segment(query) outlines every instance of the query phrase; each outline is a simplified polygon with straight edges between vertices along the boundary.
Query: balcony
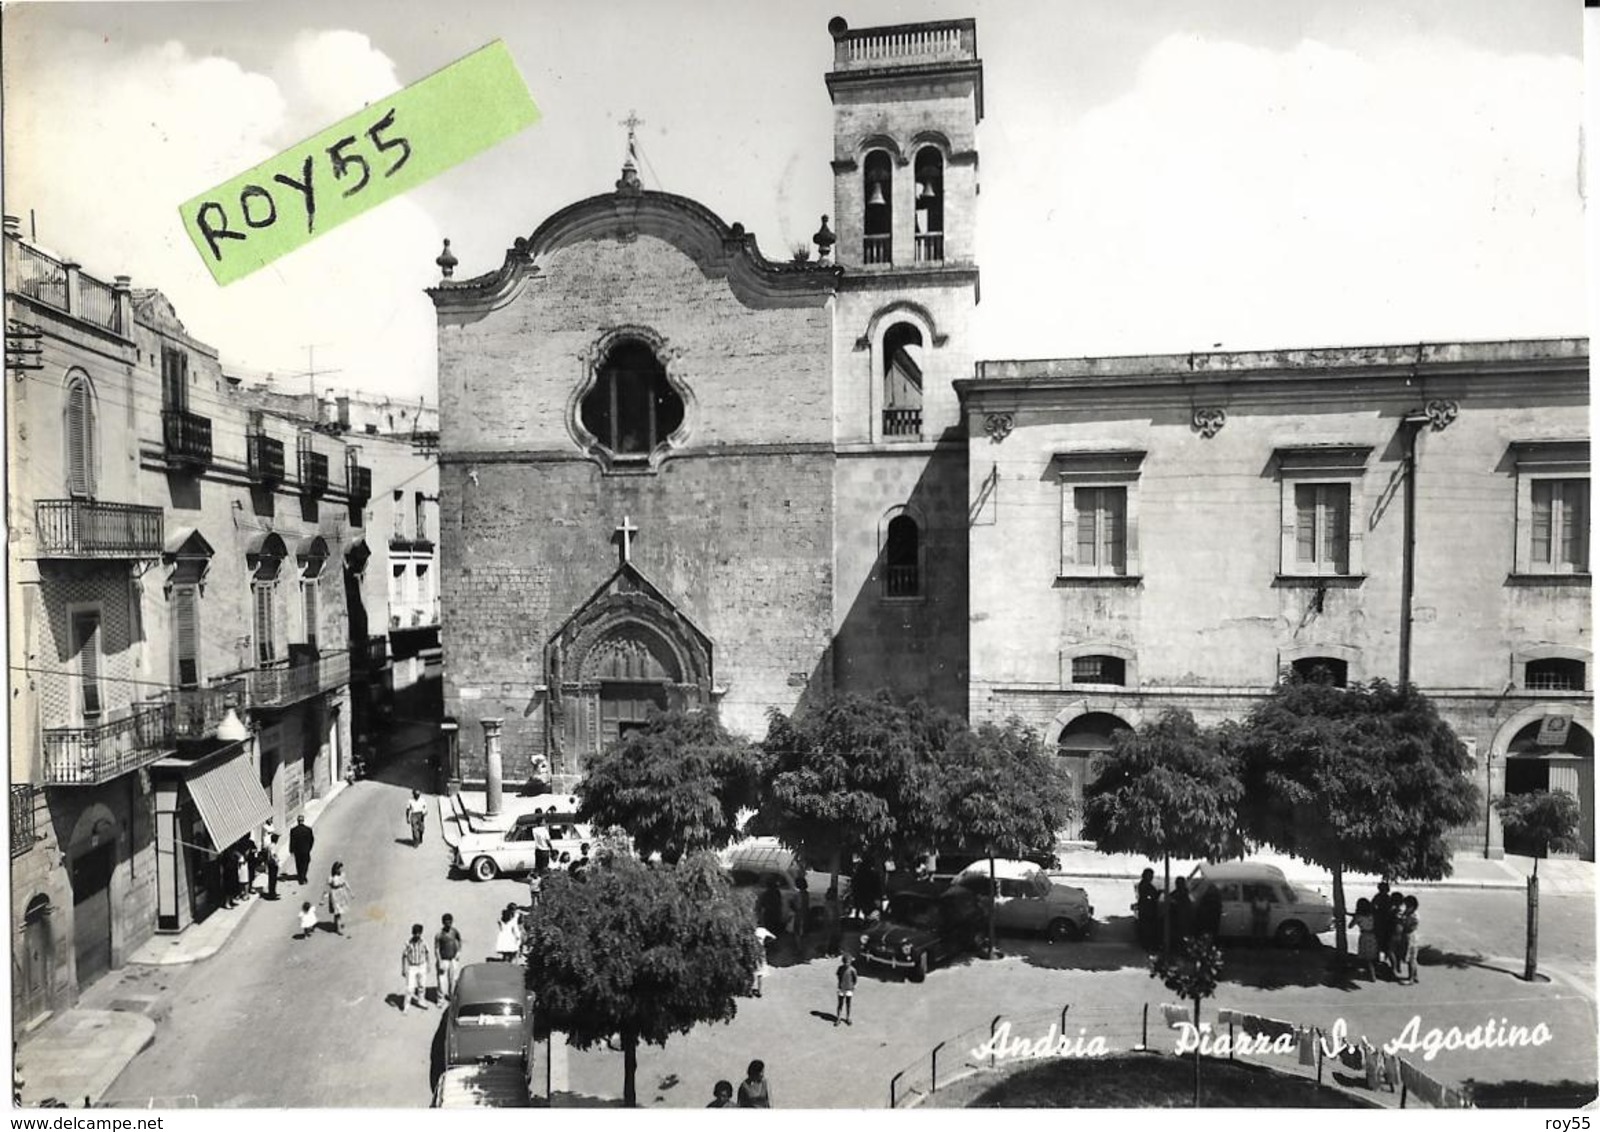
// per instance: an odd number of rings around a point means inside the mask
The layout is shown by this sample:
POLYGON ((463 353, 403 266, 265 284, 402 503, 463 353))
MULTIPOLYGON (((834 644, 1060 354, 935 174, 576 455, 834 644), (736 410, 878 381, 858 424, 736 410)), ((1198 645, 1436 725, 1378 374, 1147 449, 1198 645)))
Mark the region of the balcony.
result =
POLYGON ((68 265, 15 238, 8 238, 6 242, 6 268, 9 290, 118 335, 126 335, 117 289, 80 271, 76 264, 68 265))
POLYGON ((440 603, 437 598, 430 603, 408 604, 391 607, 390 628, 397 631, 418 628, 432 628, 440 625, 440 603))
POLYGON ((975 23, 971 18, 849 30, 840 20, 837 31, 831 24, 829 29, 835 41, 835 71, 873 70, 903 66, 926 66, 936 64, 971 64, 977 61, 975 23))
POLYGON ((243 677, 234 677, 202 688, 172 689, 166 692, 166 697, 173 710, 172 735, 175 740, 191 741, 213 738, 228 709, 243 710, 248 685, 243 677))
POLYGON ((920 233, 915 236, 914 259, 915 263, 925 263, 942 262, 944 258, 943 233, 920 233))
POLYGON ((248 674, 249 690, 249 705, 252 710, 267 710, 285 708, 350 683, 350 656, 348 652, 338 652, 298 665, 282 664, 253 670, 248 674))
POLYGON ((184 410, 163 409, 164 447, 168 463, 196 469, 208 468, 212 462, 212 429, 210 419, 184 410))
POLYGON ((50 786, 99 785, 144 767, 160 758, 170 748, 173 720, 173 704, 135 704, 127 716, 86 727, 46 729, 43 734, 44 760, 44 784, 50 786))
POLYGON ((41 558, 114 560, 119 559, 151 559, 161 556, 164 539, 164 515, 161 508, 84 499, 38 500, 35 505, 35 521, 38 553, 41 558))
POLYGON ((921 412, 920 408, 888 408, 883 411, 883 434, 887 437, 921 437, 921 412))
POLYGON ((302 495, 313 498, 319 498, 325 494, 329 486, 329 461, 325 454, 315 452, 303 446, 299 452, 299 477, 302 495))
POLYGON ((11 856, 13 860, 29 851, 37 841, 35 816, 34 791, 32 784, 11 784, 10 793, 10 830, 11 856))
POLYGON ((892 263, 892 235, 866 235, 863 239, 863 265, 886 265, 892 263))
POLYGON ((361 650, 353 656, 353 666, 358 667, 365 672, 374 672, 383 668, 389 662, 388 641, 387 636, 369 636, 361 650))
POLYGON ((269 486, 282 483, 285 477, 285 450, 283 442, 260 433, 253 433, 248 438, 248 451, 249 473, 251 480, 258 485, 269 486))
POLYGON ((371 469, 358 465, 349 465, 348 470, 348 494, 353 501, 369 501, 372 496, 372 476, 371 469))

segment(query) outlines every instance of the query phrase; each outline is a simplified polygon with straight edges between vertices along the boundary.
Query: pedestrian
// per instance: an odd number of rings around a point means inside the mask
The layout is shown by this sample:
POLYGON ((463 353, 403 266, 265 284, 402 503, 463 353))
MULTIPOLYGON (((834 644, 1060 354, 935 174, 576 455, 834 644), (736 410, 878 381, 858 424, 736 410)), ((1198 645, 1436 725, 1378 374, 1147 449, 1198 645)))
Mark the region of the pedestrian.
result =
POLYGON ((794 928, 797 956, 802 962, 807 958, 805 938, 810 924, 811 900, 807 878, 802 874, 795 879, 796 897, 796 910, 794 928))
POLYGON ((842 909, 836 885, 830 884, 825 896, 824 902, 825 954, 831 957, 838 955, 842 950, 843 931, 842 926, 842 909))
POLYGON ((420 791, 414 789, 405 811, 410 830, 413 848, 421 845, 423 839, 427 809, 426 803, 422 798, 420 791))
POLYGON ((419 923, 411 925, 411 938, 402 949, 401 964, 403 987, 401 1010, 405 1012, 409 1004, 424 1006, 425 980, 429 957, 429 949, 423 938, 424 926, 419 923))
POLYGON ((278 836, 278 831, 273 817, 269 816, 264 823, 260 834, 259 843, 264 847, 268 845, 274 837, 278 836))
POLYGON ((592 848, 588 843, 582 843, 580 847, 580 856, 572 861, 568 868, 569 875, 576 880, 583 880, 591 863, 590 853, 592 848))
POLYGON ((837 998, 834 1024, 836 1028, 842 1019, 845 1025, 851 1025, 851 1011, 854 993, 857 983, 857 973, 853 964, 853 957, 847 954, 843 956, 836 973, 837 981, 837 998))
POLYGON ((1419 901, 1415 896, 1406 896, 1403 902, 1401 916, 1397 923, 1396 933, 1399 941, 1397 952, 1398 958, 1396 968, 1397 975, 1403 963, 1405 974, 1403 982, 1414 984, 1418 982, 1418 964, 1419 942, 1417 938, 1419 923, 1418 911, 1419 901))
POLYGON ((278 900, 277 886, 281 864, 279 838, 278 833, 272 833, 262 849, 263 864, 267 879, 266 899, 274 901, 278 900))
POLYGON ((344 864, 337 860, 332 866, 327 888, 327 903, 333 919, 335 933, 343 936, 344 920, 348 912, 353 893, 344 874, 344 864))
POLYGON ((769 876, 766 887, 758 899, 758 922, 775 936, 782 936, 785 916, 785 900, 777 876, 769 876))
POLYGON ((302 814, 297 819, 289 834, 289 852, 296 865, 297 883, 302 886, 307 883, 309 866, 315 839, 313 831, 305 822, 305 818, 302 814))
POLYGON ((764 1061, 757 1059, 750 1062, 747 1068, 747 1076, 738 1089, 737 1107, 746 1108, 771 1108, 770 1086, 764 1075, 764 1061))
POLYGON ((1196 905, 1195 912, 1196 934, 1214 940, 1220 933, 1223 910, 1223 902, 1219 887, 1214 884, 1208 884, 1196 905))
POLYGON ((318 917, 312 902, 304 901, 299 916, 300 931, 294 938, 302 940, 309 938, 316 929, 318 924, 318 917))
POLYGON ((235 890, 240 901, 248 901, 252 894, 252 885, 254 868, 252 860, 252 846, 247 838, 244 843, 234 848, 233 857, 235 873, 235 890))
POLYGON ((1374 933, 1378 960, 1386 965, 1389 961, 1394 923, 1394 912, 1391 904, 1390 883, 1382 879, 1378 884, 1376 893, 1369 903, 1371 908, 1374 921, 1374 933))
POLYGON ((1358 930, 1358 958, 1366 967, 1369 981, 1376 982, 1375 963, 1378 952, 1378 938, 1372 902, 1366 898, 1359 898, 1349 923, 1358 930))
POLYGON ((865 922, 878 912, 881 884, 877 870, 867 860, 862 860, 858 865, 852 877, 852 897, 858 914, 865 922))
POLYGON ((230 909, 236 906, 238 900, 237 883, 238 870, 236 860, 237 854, 235 848, 229 847, 218 860, 220 896, 225 907, 230 909))
POLYGON ((252 838, 245 836, 241 848, 244 866, 243 875, 243 882, 244 894, 247 899, 253 896, 255 891, 255 884, 259 869, 259 848, 252 838))
POLYGON ((1175 888, 1169 903, 1169 925, 1173 944, 1180 945, 1192 936, 1194 931, 1194 909, 1186 878, 1180 876, 1175 883, 1175 888))
POLYGON ((713 1099, 706 1107, 711 1108, 719 1108, 732 1107, 734 1090, 730 1082, 724 1080, 720 1080, 715 1083, 713 1099))
POLYGON ((521 937, 515 905, 509 905, 502 911, 497 928, 495 947, 499 959, 503 962, 511 962, 515 960, 521 948, 521 937))
POLYGON ((1147 951, 1158 950, 1160 937, 1160 891, 1154 884, 1152 868, 1145 868, 1135 886, 1136 899, 1133 908, 1136 914, 1136 931, 1140 946, 1147 951))
POLYGON ((547 824, 541 820, 534 827, 535 870, 541 873, 549 869, 553 858, 553 848, 547 824))
POLYGON ((1391 893, 1389 899, 1390 933, 1386 956, 1392 975, 1396 980, 1400 979, 1404 961, 1404 953, 1403 924, 1405 896, 1397 891, 1391 893))
POLYGON ((530 910, 537 907, 541 900, 542 894, 543 878, 537 871, 530 873, 529 881, 530 910))
POLYGON ((453 915, 446 913, 441 917, 441 928, 434 938, 434 953, 437 966, 437 996, 441 1003, 448 1001, 453 993, 459 973, 462 940, 459 932, 453 925, 453 915))
POLYGON ((773 933, 764 927, 759 926, 754 930, 760 953, 760 959, 754 975, 753 997, 761 997, 764 978, 770 973, 770 965, 768 959, 768 947, 774 938, 773 933))

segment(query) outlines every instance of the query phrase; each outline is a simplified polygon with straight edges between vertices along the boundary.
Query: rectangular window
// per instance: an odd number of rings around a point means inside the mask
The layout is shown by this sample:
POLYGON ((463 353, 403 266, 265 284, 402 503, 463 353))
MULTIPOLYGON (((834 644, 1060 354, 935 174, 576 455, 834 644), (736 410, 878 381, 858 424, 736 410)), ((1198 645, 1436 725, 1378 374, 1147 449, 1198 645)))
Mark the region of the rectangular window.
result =
POLYGON ((256 655, 257 664, 264 666, 272 663, 276 658, 274 635, 274 613, 273 588, 270 583, 258 583, 253 588, 256 655))
POLYGON ((98 610, 75 612, 71 618, 73 646, 77 656, 80 693, 79 705, 82 718, 86 721, 98 720, 104 709, 101 681, 101 616, 98 610))
POLYGON ((1297 572, 1329 574, 1349 574, 1349 535, 1350 485, 1346 483, 1298 483, 1294 485, 1295 507, 1295 563, 1297 572))
POLYGON ((1076 563, 1080 568, 1091 568, 1098 573, 1121 574, 1126 573, 1127 488, 1123 486, 1105 487, 1078 487, 1074 489, 1077 546, 1076 563))
POLYGON ((187 357, 180 349, 162 348, 162 370, 163 408, 169 410, 186 410, 188 406, 188 390, 187 357))
POLYGON ((1588 479, 1536 479, 1531 482, 1530 567, 1535 572, 1588 573, 1588 536, 1587 521, 1589 486, 1588 479))
POLYGON ((318 593, 317 584, 313 579, 302 583, 302 599, 304 634, 304 642, 315 650, 318 643, 318 593))
POLYGON ((415 512, 415 538, 420 541, 429 539, 428 526, 425 509, 427 498, 422 492, 416 492, 414 506, 415 512))
POLYGON ((393 495, 393 538, 403 541, 407 539, 406 526, 406 517, 404 503, 405 494, 403 490, 394 490, 393 495))
POLYGON ((199 663, 198 596, 196 588, 192 586, 174 587, 172 595, 173 638, 177 672, 177 683, 180 688, 197 688, 200 683, 199 663))

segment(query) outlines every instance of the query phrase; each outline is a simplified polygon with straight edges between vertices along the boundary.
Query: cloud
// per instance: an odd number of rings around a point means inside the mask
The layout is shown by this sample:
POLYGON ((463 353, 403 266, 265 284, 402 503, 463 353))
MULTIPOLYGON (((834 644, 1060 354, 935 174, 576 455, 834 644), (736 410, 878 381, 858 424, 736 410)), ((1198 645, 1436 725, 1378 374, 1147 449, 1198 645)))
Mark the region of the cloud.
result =
POLYGON ((318 344, 317 365, 342 368, 331 383, 413 396, 433 386, 432 308, 420 289, 432 280, 440 237, 430 217, 411 200, 391 201, 227 289, 216 287, 180 225, 177 206, 398 87, 393 64, 363 36, 349 31, 301 35, 289 46, 274 79, 219 56, 197 54, 181 41, 131 47, 80 34, 36 41, 7 80, 23 96, 8 99, 7 206, 10 211, 37 209, 40 243, 79 260, 90 275, 131 274, 136 286, 157 286, 170 297, 193 335, 218 347, 225 361, 261 370, 304 367, 306 344, 318 344))

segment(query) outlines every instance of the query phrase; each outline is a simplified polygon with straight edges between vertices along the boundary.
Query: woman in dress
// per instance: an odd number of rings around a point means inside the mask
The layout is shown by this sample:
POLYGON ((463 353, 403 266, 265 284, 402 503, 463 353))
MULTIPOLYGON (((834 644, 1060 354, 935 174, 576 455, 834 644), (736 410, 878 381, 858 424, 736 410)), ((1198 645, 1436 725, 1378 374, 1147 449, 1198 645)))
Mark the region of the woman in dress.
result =
POLYGON ((521 949, 521 936, 520 927, 517 921, 517 910, 515 905, 508 905, 502 912, 497 929, 495 947, 501 961, 506 962, 514 961, 521 949))
POLYGON ((1159 921, 1161 893, 1153 881, 1153 869, 1145 868, 1135 887, 1136 902, 1134 906, 1139 945, 1148 951, 1156 951, 1160 945, 1160 934, 1159 921))
POLYGON ((737 1107, 748 1108, 771 1108, 770 1087, 764 1075, 764 1062, 758 1059, 750 1062, 747 1071, 747 1077, 739 1087, 737 1097, 737 1107))
POLYGON ((1375 963, 1378 952, 1378 937, 1374 912, 1371 902, 1365 898, 1360 898, 1349 923, 1359 931, 1358 944, 1358 959, 1366 965, 1369 981, 1376 982, 1375 963))
POLYGON ((337 861, 332 865, 327 891, 327 901, 330 913, 333 917, 335 934, 343 935, 345 917, 348 913, 353 893, 345 876, 343 862, 337 861))

